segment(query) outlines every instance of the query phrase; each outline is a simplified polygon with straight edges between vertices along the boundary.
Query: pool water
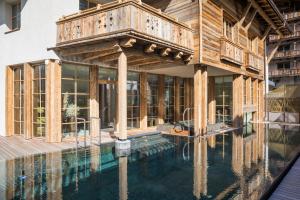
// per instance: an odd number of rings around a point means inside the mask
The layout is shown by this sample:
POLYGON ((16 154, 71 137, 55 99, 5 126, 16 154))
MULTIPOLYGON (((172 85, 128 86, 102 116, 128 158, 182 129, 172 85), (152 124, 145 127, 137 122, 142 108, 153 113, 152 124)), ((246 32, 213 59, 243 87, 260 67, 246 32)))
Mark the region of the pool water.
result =
POLYGON ((157 134, 132 139, 132 147, 130 157, 116 157, 114 150, 114 144, 103 144, 100 148, 96 146, 74 150, 24 157, 13 160, 0 161, 0 199, 92 199, 115 200, 119 199, 140 200, 182 200, 205 199, 258 199, 300 149, 300 133, 298 127, 265 126, 256 124, 241 131, 237 131, 206 138, 189 139, 181 137, 169 137, 157 134))

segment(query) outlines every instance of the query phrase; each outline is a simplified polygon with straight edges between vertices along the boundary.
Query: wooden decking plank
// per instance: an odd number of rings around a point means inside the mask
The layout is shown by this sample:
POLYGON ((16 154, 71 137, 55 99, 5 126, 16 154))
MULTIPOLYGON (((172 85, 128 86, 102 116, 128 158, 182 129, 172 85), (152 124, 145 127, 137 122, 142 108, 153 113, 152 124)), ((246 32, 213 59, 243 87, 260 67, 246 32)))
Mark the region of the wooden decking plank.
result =
POLYGON ((279 200, 283 199, 288 200, 296 200, 300 199, 300 156, 290 170, 276 189, 269 199, 272 200, 279 200))

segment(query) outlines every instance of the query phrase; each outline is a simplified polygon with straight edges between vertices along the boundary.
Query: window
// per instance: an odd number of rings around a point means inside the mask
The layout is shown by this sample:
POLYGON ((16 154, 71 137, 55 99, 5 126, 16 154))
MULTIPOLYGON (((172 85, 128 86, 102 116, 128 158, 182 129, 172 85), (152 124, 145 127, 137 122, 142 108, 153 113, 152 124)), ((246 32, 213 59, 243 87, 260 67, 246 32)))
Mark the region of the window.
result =
POLYGON ((290 69, 290 62, 285 62, 281 63, 278 63, 277 65, 277 69, 290 69))
POLYGON ((234 24, 228 20, 226 19, 224 19, 223 24, 223 35, 228 39, 233 41, 234 37, 234 24))
POLYGON ((216 122, 219 123, 231 124, 232 122, 232 76, 226 76, 224 77, 216 77, 215 80, 216 101, 216 122))
POLYGON ((133 72, 128 72, 127 89, 127 125, 128 129, 137 128, 139 128, 140 114, 140 80, 139 73, 133 72))
POLYGON ((14 132, 16 135, 20 135, 24 134, 24 69, 23 67, 19 67, 14 69, 14 132))
POLYGON ((77 122, 77 118, 84 118, 87 123, 86 129, 88 134, 89 104, 89 68, 85 66, 78 65, 64 64, 62 67, 62 89, 61 87, 62 93, 62 128, 63 138, 69 135, 74 136, 77 127, 78 135, 82 135, 84 130, 84 126, 83 122, 77 122))
POLYGON ((253 52, 257 54, 258 52, 258 40, 255 38, 249 38, 248 41, 248 49, 253 52))
POLYGON ((157 75, 149 74, 147 76, 147 125, 148 127, 152 126, 156 126, 158 122, 158 77, 157 75))
POLYGON ((11 6, 12 11, 10 12, 12 13, 11 16, 12 16, 11 21, 11 30, 16 30, 20 28, 21 22, 21 5, 20 0, 18 3, 11 6))
POLYGON ((97 3, 93 2, 90 0, 80 0, 79 5, 79 10, 83 10, 88 9, 94 7, 98 6, 97 5, 97 3))
POLYGON ((283 52, 291 50, 290 49, 290 45, 289 44, 287 45, 281 45, 278 49, 279 52, 283 52))
POLYGON ((33 129, 33 133, 34 137, 44 137, 45 135, 45 127, 46 123, 45 114, 46 113, 45 108, 45 83, 46 79, 45 72, 45 65, 38 65, 33 67, 34 68, 33 81, 33 129))
POLYGON ((175 84, 174 77, 172 77, 166 76, 164 79, 164 83, 165 87, 164 91, 165 95, 164 94, 165 110, 165 120, 164 118, 165 123, 170 123, 174 122, 174 116, 175 108, 174 110, 175 100, 174 92, 175 90, 175 84))
POLYGON ((180 116, 180 120, 183 120, 183 115, 185 108, 185 96, 184 91, 185 93, 184 86, 184 80, 183 78, 179 78, 179 93, 180 91, 179 98, 179 104, 180 116))

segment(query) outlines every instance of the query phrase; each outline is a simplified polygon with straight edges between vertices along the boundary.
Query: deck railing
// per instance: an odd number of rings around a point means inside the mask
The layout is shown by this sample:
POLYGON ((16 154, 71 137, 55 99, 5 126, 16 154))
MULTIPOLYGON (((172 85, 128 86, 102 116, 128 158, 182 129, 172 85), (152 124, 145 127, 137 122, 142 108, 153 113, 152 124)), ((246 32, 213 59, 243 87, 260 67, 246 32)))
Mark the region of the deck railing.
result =
POLYGON ((300 56, 300 50, 290 50, 286 51, 280 51, 275 53, 274 58, 284 58, 295 57, 300 56))
POLYGON ((251 52, 246 52, 246 67, 251 69, 254 70, 259 71, 263 69, 264 67, 264 58, 255 54, 251 52))
POLYGON ((123 36, 127 34, 131 34, 146 40, 154 40, 166 44, 173 44, 184 48, 193 49, 193 32, 191 28, 157 9, 154 8, 138 0, 128 0, 122 2, 116 1, 102 5, 98 4, 98 6, 72 15, 62 17, 57 23, 57 45, 88 39, 99 38, 109 39, 110 38, 123 36))
POLYGON ((221 54, 221 59, 224 60, 235 63, 235 64, 239 65, 243 65, 243 49, 239 46, 236 44, 225 38, 221 38, 221 49, 220 56, 221 54))
POLYGON ((292 39, 300 37, 300 31, 295 31, 293 34, 287 35, 281 37, 278 35, 270 35, 269 37, 269 41, 272 42, 283 39, 292 39))
POLYGON ((299 76, 300 74, 300 69, 280 69, 278 70, 273 70, 269 72, 269 76, 272 77, 290 76, 299 76))
POLYGON ((286 13, 284 16, 286 20, 287 20, 300 17, 300 11, 298 11, 294 12, 286 13))

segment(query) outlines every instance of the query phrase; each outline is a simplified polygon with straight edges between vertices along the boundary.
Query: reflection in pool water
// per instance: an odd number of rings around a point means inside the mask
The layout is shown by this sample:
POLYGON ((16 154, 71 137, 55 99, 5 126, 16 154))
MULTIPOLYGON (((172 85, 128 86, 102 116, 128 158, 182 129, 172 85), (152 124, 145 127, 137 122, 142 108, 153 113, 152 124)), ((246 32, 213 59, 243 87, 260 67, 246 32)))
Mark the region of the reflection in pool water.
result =
POLYGON ((257 199, 274 180, 300 148, 299 127, 281 127, 277 126, 269 127, 260 124, 253 126, 253 129, 245 128, 241 133, 237 131, 204 139, 190 139, 190 144, 186 138, 172 137, 167 137, 160 135, 152 135, 133 139, 131 156, 125 157, 115 157, 113 144, 106 144, 99 147, 91 147, 83 149, 23 157, 15 160, 0 161, 1 178, 0 183, 0 199, 102 199, 106 200, 113 199, 145 200, 164 199, 169 200, 212 199, 228 199, 232 198, 243 199, 257 199))

